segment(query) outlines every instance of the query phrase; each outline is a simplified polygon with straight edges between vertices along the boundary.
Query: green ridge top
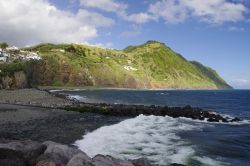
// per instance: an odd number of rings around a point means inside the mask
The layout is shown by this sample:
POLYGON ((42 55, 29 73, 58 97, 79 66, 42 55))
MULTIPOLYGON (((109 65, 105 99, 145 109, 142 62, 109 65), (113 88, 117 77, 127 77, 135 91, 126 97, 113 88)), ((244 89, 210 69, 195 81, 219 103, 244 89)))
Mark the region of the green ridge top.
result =
POLYGON ((37 51, 42 58, 42 60, 33 64, 34 65, 32 73, 32 84, 36 85, 57 86, 100 86, 124 88, 150 88, 155 89, 159 88, 164 89, 230 89, 231 87, 212 69, 203 65, 198 62, 188 61, 181 55, 175 52, 163 43, 156 41, 149 41, 141 45, 135 46, 129 46, 123 50, 108 49, 85 45, 73 44, 41 44, 33 47, 25 48, 27 50, 37 51))

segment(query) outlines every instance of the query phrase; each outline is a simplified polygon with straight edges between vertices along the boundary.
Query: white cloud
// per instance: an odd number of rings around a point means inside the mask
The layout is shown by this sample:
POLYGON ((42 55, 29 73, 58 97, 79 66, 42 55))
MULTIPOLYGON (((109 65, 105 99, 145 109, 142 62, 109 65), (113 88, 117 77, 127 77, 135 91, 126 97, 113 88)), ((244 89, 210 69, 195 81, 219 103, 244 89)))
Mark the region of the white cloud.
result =
POLYGON ((114 24, 114 20, 113 20, 109 18, 105 17, 102 15, 98 13, 92 12, 87 11, 87 10, 82 9, 80 10, 79 10, 76 16, 77 19, 87 25, 89 25, 95 27, 108 27, 114 24))
POLYGON ((162 18, 167 22, 172 23, 176 23, 185 21, 187 18, 191 18, 193 17, 198 18, 202 21, 215 24, 221 24, 225 22, 234 22, 241 21, 245 19, 244 14, 248 12, 248 10, 243 4, 239 3, 235 3, 224 0, 160 0, 155 3, 150 5, 149 12, 155 15, 160 18, 162 18))
POLYGON ((231 85, 232 85, 236 88, 244 89, 245 88, 250 88, 250 78, 238 78, 240 79, 235 79, 231 81, 231 85))
POLYGON ((188 12, 185 8, 184 4, 183 4, 177 0, 161 0, 163 1, 158 1, 154 4, 152 4, 150 5, 149 12, 153 14, 158 17, 162 17, 166 22, 172 23, 176 23, 184 21, 188 16, 188 12))
POLYGON ((119 2, 116 0, 80 0, 80 2, 81 6, 100 9, 107 12, 112 12, 116 13, 119 17, 127 21, 134 22, 132 23, 142 24, 156 19, 156 17, 146 12, 141 12, 132 14, 128 14, 126 11, 127 7, 127 4, 119 2))
POLYGON ((228 31, 235 32, 244 32, 245 30, 246 29, 242 27, 238 27, 232 26, 233 27, 229 27, 228 30, 228 31))
POLYGON ((124 11, 127 7, 127 5, 123 3, 121 3, 115 0, 80 0, 80 4, 83 6, 88 7, 101 9, 101 10, 109 12, 119 12, 124 11))
POLYGON ((83 42, 87 40, 97 36, 97 28, 99 27, 112 25, 114 21, 101 15, 97 13, 89 12, 86 10, 79 10, 76 14, 58 9, 57 7, 49 3, 48 0, 17 0, 10 0, 6 1, 0 1, 0 39, 7 42, 20 46, 36 44, 42 42, 53 42, 57 43, 66 42, 83 42))
POLYGON ((134 23, 141 24, 154 20, 154 21, 160 18, 164 19, 166 23, 178 23, 183 22, 189 18, 197 18, 202 21, 209 23, 216 24, 221 24, 225 22, 234 22, 241 21, 245 19, 244 14, 248 12, 248 9, 244 6, 243 2, 239 1, 232 2, 225 0, 159 0, 149 5, 148 11, 143 11, 136 13, 128 13, 127 10, 128 5, 122 3, 117 0, 80 0, 81 5, 85 7, 97 8, 108 12, 112 12, 116 13, 119 17, 123 19, 134 23))
POLYGON ((148 22, 152 20, 156 20, 156 17, 148 13, 140 12, 142 13, 136 13, 129 15, 123 14, 122 16, 124 20, 125 18, 125 20, 133 22, 138 24, 142 24, 148 22))

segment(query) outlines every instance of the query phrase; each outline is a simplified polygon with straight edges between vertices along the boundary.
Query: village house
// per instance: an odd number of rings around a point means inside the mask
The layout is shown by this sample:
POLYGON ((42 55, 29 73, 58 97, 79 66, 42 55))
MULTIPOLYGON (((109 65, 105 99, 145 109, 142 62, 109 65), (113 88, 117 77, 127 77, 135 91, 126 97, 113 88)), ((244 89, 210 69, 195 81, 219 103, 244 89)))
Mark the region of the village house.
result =
POLYGON ((7 47, 6 50, 9 51, 19 50, 19 48, 15 46, 10 46, 12 47, 7 47))
POLYGON ((40 60, 41 58, 38 54, 33 52, 29 52, 24 59, 29 60, 40 60))
POLYGON ((41 58, 36 52, 32 52, 26 51, 21 50, 14 46, 10 47, 7 47, 6 50, 0 49, 0 62, 6 62, 21 61, 38 60, 42 59, 41 58))
POLYGON ((8 58, 9 58, 9 54, 4 50, 0 48, 0 62, 7 62, 8 58))

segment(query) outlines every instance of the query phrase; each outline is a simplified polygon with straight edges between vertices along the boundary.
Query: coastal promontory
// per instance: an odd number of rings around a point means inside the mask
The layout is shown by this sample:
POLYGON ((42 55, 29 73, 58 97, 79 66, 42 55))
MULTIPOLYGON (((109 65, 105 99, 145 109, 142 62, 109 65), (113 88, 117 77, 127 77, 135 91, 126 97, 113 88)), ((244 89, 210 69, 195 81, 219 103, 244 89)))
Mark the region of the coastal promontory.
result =
POLYGON ((231 87, 212 69, 194 61, 189 61, 179 54, 174 51, 166 45, 157 41, 149 41, 141 45, 129 46, 122 50, 118 50, 87 45, 77 44, 41 44, 36 46, 6 51, 9 55, 9 61, 5 62, 0 62, 0 89, 10 89, 41 86, 75 86, 73 87, 85 86, 126 88, 147 89, 230 89, 231 87))

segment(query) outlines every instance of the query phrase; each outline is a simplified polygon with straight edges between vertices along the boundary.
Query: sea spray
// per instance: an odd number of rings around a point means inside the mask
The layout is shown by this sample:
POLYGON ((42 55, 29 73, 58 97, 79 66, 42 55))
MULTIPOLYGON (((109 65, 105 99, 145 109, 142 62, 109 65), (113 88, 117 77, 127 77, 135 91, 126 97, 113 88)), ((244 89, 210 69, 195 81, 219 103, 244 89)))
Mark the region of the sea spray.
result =
MULTIPOLYGON (((180 122, 180 119, 175 119, 170 117, 166 117, 148 116, 141 115, 135 118, 126 120, 114 125, 101 127, 93 132, 86 135, 82 139, 75 142, 78 147, 92 157, 98 154, 102 154, 111 155, 119 158, 126 159, 134 159, 142 157, 146 157, 153 162, 159 164, 167 164, 175 162, 178 163, 187 164, 191 160, 196 160, 198 163, 197 157, 201 158, 200 156, 196 156, 195 150, 195 146, 186 141, 182 140, 177 133, 183 131, 202 130, 203 126, 202 124, 192 124, 184 123, 180 122)), ((213 159, 206 157, 212 164, 213 159)))

